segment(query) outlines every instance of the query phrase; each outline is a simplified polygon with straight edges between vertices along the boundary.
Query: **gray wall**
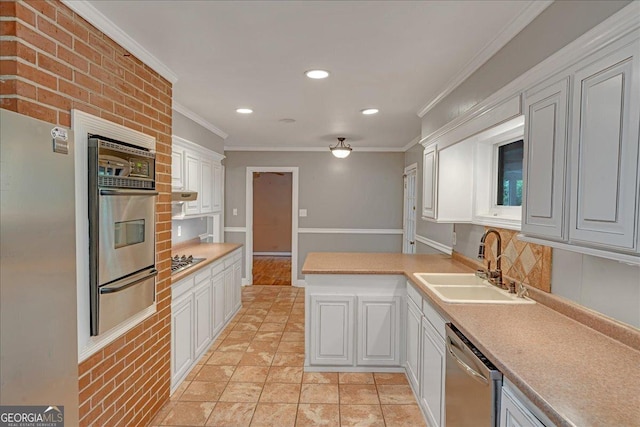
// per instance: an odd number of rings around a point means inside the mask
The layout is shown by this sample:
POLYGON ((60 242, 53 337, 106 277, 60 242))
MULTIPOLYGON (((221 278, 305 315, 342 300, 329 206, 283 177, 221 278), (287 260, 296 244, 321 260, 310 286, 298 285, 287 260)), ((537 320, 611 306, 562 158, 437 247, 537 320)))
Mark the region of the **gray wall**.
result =
MULTIPOLYGON (((543 12, 478 70, 423 117, 422 126, 422 137, 427 136, 460 115, 607 18, 631 2, 629 1, 556 1, 543 12)), ((640 267, 626 265, 615 261, 554 249, 552 264, 552 292, 623 322, 640 328, 640 267)), ((472 259, 477 256, 478 244, 484 230, 482 226, 455 223, 456 241, 454 250, 472 259)), ((447 245, 451 244, 443 225, 420 220, 417 227, 418 233, 447 245)), ((417 145, 405 153, 405 165, 418 161, 422 170, 420 153, 423 147, 417 145)))
POLYGON ((222 154, 224 153, 224 139, 207 129, 176 111, 174 109, 172 119, 173 120, 172 133, 175 135, 195 143, 216 152, 222 154))
MULTIPOLYGON (((299 166, 299 209, 307 209, 308 216, 299 218, 299 228, 339 228, 402 229, 403 173, 404 153, 385 153, 355 152, 346 159, 337 159, 327 152, 225 152, 225 227, 244 227, 246 215, 246 168, 252 166, 299 166), (233 216, 233 208, 238 210, 237 216, 233 216)), ((301 268, 307 252, 314 251, 401 252, 401 235, 299 234, 299 268, 301 268)), ((244 233, 225 233, 225 240, 244 242, 244 233)))
POLYGON ((473 74, 425 115, 422 121, 422 137, 425 137, 460 115, 560 49, 631 2, 629 1, 597 0, 577 1, 557 1, 553 3, 473 74))
POLYGON ((206 218, 189 218, 191 219, 177 220, 172 220, 172 243, 173 245, 193 239, 207 233, 207 222, 206 218), (181 236, 178 236, 178 226, 181 226, 181 236))

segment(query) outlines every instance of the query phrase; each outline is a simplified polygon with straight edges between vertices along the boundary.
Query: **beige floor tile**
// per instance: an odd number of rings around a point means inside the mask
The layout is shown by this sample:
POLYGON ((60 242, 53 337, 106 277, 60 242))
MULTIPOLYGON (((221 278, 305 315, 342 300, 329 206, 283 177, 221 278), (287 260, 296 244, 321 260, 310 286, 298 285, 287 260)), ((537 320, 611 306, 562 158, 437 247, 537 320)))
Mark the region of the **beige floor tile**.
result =
POLYGON ((238 323, 234 326, 233 330, 238 331, 257 331, 259 328, 260 324, 252 323, 246 323, 242 322, 244 323, 238 323))
POLYGON ((196 364, 193 368, 187 375, 185 378, 186 381, 192 381, 196 376, 204 365, 205 364, 196 364))
POLYGON ((219 399, 222 402, 240 402, 249 403, 258 401, 261 393, 263 384, 261 383, 241 383, 229 382, 219 399))
POLYGON ((232 382, 247 382, 260 383, 264 382, 267 376, 269 371, 269 367, 265 366, 238 366, 232 376, 230 380, 232 382))
POLYGON ((375 384, 398 384, 396 385, 404 384, 408 385, 407 376, 403 373, 374 373, 375 384))
POLYGON ((275 353, 271 352, 257 352, 253 353, 244 353, 238 364, 244 366, 270 366, 273 360, 275 353))
POLYGON ((266 301, 259 301, 253 302, 249 308, 252 309, 269 309, 273 304, 273 302, 268 300, 270 299, 268 297, 266 301))
POLYGON ((338 384, 338 373, 324 372, 305 372, 303 376, 303 383, 333 384, 338 384))
POLYGON ((377 388, 381 404, 411 404, 415 403, 415 397, 409 385, 378 385, 377 388))
POLYGON ((378 394, 375 385, 357 384, 339 384, 340 404, 355 405, 360 405, 379 404, 378 394))
POLYGON ((298 403, 300 395, 301 385, 299 384, 275 383, 266 383, 263 388, 263 390, 259 401, 269 403, 298 403))
POLYGON ((285 327, 284 330, 286 332, 304 332, 304 322, 288 322, 285 327))
POLYGON ((265 341, 259 340, 261 341, 253 341, 247 348, 246 352, 250 353, 259 352, 275 352, 278 351, 279 341, 271 341, 263 340, 265 341))
POLYGON ((334 404, 299 404, 298 407, 296 422, 295 427, 305 427, 328 426, 334 427, 339 425, 339 406, 334 404))
POLYGON ((304 354, 290 353, 277 353, 273 359, 272 366, 289 366, 300 367, 304 366, 304 354))
POLYGON ((256 332, 254 331, 231 331, 228 336, 227 339, 232 340, 244 341, 245 340, 252 340, 255 336, 256 332))
POLYGON ((178 386, 174 392, 170 397, 170 401, 177 401, 185 390, 187 389, 191 381, 185 380, 178 386))
POLYGON ((244 352, 221 352, 215 351, 207 361, 205 365, 236 365, 240 361, 244 354, 244 352))
POLYGON ((261 403, 260 403, 259 403, 256 408, 251 425, 253 427, 294 427, 296 418, 297 408, 296 404, 261 403))
POLYGON ((304 332, 284 332, 281 339, 283 341, 297 341, 304 342, 305 336, 304 332))
POLYGON ((274 323, 272 322, 268 323, 264 322, 266 323, 262 323, 259 329, 260 332, 282 332, 285 328, 286 323, 274 323))
POLYGON ((226 387, 227 382, 192 381, 189 386, 184 392, 179 399, 179 401, 206 401, 213 402, 217 401, 226 387))
POLYGON ((289 316, 287 315, 268 315, 264 318, 264 322, 271 323, 287 323, 289 316))
POLYGON ((277 353, 295 353, 304 354, 304 342, 294 341, 281 341, 277 349, 277 353))
POLYGON ((303 384, 300 399, 300 403, 318 403, 335 404, 339 403, 339 389, 337 384, 303 384))
POLYGON ((265 316, 263 316, 252 314, 245 314, 240 318, 239 322, 248 323, 257 323, 259 324, 265 321, 265 316))
POLYGON ((170 401, 162 407, 151 421, 150 425, 154 426, 161 425, 161 423, 170 411, 174 404, 174 403, 170 401))
POLYGON ((214 365, 204 365, 197 374, 194 379, 198 381, 215 382, 226 382, 230 379, 233 374, 235 369, 235 365, 220 365, 222 366, 214 365))
POLYGON ((219 352, 245 352, 248 347, 251 341, 250 340, 242 341, 234 341, 227 339, 221 343, 217 350, 219 352))
POLYGON ((283 333, 278 331, 275 331, 271 332, 257 332, 255 336, 254 337, 252 342, 261 341, 274 341, 279 342, 281 338, 283 335, 283 333))
POLYGON ((341 372, 339 375, 339 384, 375 384, 374 378, 372 373, 360 373, 341 372))
POLYGON ((176 402, 172 407, 160 425, 179 426, 203 426, 217 403, 209 402, 176 402))
POLYGON ((250 315, 261 316, 263 317, 267 315, 268 313, 268 309, 258 308, 248 308, 246 312, 245 311, 245 315, 250 315))
POLYGON ((206 423, 206 426, 225 427, 247 427, 249 426, 255 410, 256 404, 252 403, 222 402, 218 402, 206 423))
POLYGON ((269 369, 269 373, 266 382, 289 383, 298 383, 298 384, 302 382, 303 371, 303 367, 289 367, 273 366, 269 369))
POLYGON ((383 416, 387 427, 411 427, 428 426, 425 422, 421 411, 417 404, 404 405, 382 405, 383 416))
POLYGON ((385 425, 380 405, 340 405, 340 427, 384 427, 385 425))

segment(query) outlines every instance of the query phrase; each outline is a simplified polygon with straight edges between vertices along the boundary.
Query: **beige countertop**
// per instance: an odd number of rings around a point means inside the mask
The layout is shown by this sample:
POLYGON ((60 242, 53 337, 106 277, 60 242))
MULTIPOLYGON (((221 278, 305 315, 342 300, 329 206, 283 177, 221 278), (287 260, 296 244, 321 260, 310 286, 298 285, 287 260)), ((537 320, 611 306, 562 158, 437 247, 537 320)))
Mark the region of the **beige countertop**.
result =
MULTIPOLYGON (((412 275, 416 272, 472 272, 471 268, 445 255, 412 255, 369 253, 308 253, 302 270, 303 274, 404 274, 441 313, 455 324, 503 373, 513 383, 558 426, 640 426, 640 351, 630 345, 638 342, 640 330, 622 325, 613 325, 622 330, 631 344, 627 345, 540 303, 531 305, 453 304, 443 302, 412 275)), ((595 313, 590 313, 592 317, 601 317, 595 313)))
POLYGON ((172 247, 172 256, 179 255, 193 255, 194 258, 205 258, 205 260, 189 268, 171 276, 171 282, 174 283, 195 272, 201 269, 215 261, 227 255, 242 246, 241 244, 227 243, 201 243, 197 240, 181 244, 172 247))

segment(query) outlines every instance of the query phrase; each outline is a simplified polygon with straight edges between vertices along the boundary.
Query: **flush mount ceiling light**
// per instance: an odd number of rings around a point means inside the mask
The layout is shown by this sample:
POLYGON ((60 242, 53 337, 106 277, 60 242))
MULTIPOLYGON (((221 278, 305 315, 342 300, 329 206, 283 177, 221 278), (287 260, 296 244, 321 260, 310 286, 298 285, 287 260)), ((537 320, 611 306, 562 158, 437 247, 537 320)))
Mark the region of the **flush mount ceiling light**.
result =
POLYGON ((332 147, 329 147, 331 152, 335 157, 340 158, 346 158, 351 153, 352 149, 349 144, 343 144, 346 138, 342 137, 338 137, 338 144, 332 147))
POLYGON ((364 115, 371 115, 376 114, 380 111, 376 108, 367 108, 369 109, 365 109, 361 110, 361 113, 364 115))
POLYGON ((306 76, 312 79, 323 79, 328 77, 329 76, 329 72, 325 70, 322 70, 318 69, 316 70, 309 70, 305 72, 306 76))
POLYGON ((242 114, 249 114, 253 113, 253 110, 248 108, 240 108, 236 109, 236 112, 242 114))

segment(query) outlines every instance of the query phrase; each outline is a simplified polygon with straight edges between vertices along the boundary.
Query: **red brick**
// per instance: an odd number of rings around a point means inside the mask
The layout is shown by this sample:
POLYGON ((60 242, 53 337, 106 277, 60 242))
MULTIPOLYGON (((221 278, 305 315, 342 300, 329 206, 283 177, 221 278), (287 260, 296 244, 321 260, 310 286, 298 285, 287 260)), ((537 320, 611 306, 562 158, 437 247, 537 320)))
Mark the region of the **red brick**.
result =
POLYGON ((33 49, 18 41, 16 48, 17 48, 17 56, 22 59, 27 61, 35 65, 37 61, 36 59, 37 57, 36 51, 33 49))
POLYGON ((142 126, 132 121, 125 119, 124 122, 124 126, 126 126, 126 127, 137 131, 140 132, 142 131, 142 126))
POLYGON ((17 25, 16 21, 0 21, 0 36, 15 36, 17 32, 17 25))
POLYGON ((48 73, 46 73, 30 65, 19 62, 17 64, 17 75, 27 80, 29 80, 37 84, 44 86, 53 90, 57 90, 57 77, 54 76, 48 73))
POLYGON ((114 56, 115 61, 121 66, 131 72, 135 73, 136 66, 135 62, 131 60, 131 56, 132 55, 127 52, 121 53, 117 52, 114 56))
POLYGON ((103 58, 102 65, 105 69, 113 74, 117 77, 121 79, 124 79, 125 71, 125 69, 113 60, 107 58, 103 58))
POLYGON ((66 79, 71 80, 73 76, 73 72, 71 68, 63 63, 44 54, 38 53, 37 58, 38 63, 38 67, 46 70, 50 72, 66 79))
POLYGON ((71 116, 68 112, 58 111, 58 124, 62 126, 69 127, 70 129, 71 125, 71 116))
POLYGON ((46 1, 40 0, 21 0, 23 1, 38 12, 52 19, 55 19, 56 13, 56 7, 52 4, 46 1))
POLYGON ((43 88, 38 88, 37 100, 41 103, 55 107, 59 109, 66 110, 71 110, 71 100, 62 96, 58 94, 43 88))
POLYGON ((0 59, 0 75, 16 75, 17 73, 18 62, 14 59, 0 59))
POLYGON ((47 122, 57 124, 57 115, 56 111, 52 109, 42 105, 38 104, 22 99, 18 99, 17 102, 18 111, 17 112, 34 118, 42 120, 47 122))
MULTIPOLYGON (((134 121, 135 115, 134 111, 121 104, 116 104, 114 107, 114 113, 118 115, 123 117, 126 120, 134 121)), ((124 126, 127 126, 126 122, 124 126)))
POLYGON ((57 15, 57 23, 63 28, 69 32, 74 36, 79 39, 85 42, 88 42, 88 35, 89 33, 87 29, 70 15, 63 12, 59 11, 57 15))
POLYGON ((104 110, 100 112, 100 117, 104 119, 118 124, 123 125, 124 119, 121 117, 105 111, 104 110))
POLYGON ((3 1, 1 2, 0 3, 0 16, 5 17, 15 17, 16 15, 16 4, 18 4, 14 1, 9 2, 7 1, 3 1))
POLYGON ((66 48, 64 46, 58 45, 57 52, 57 57, 68 64, 69 64, 80 71, 86 73, 89 67, 88 62, 86 59, 66 48))
POLYGON ((45 37, 41 34, 37 32, 33 29, 20 22, 16 22, 16 36, 22 39, 26 42, 45 52, 50 54, 55 55, 56 48, 56 44, 51 40, 45 37))
MULTIPOLYGON (((127 96, 125 100, 125 105, 129 107, 135 111, 136 112, 142 112, 144 108, 144 104, 134 97, 130 96, 127 96)), ((135 92, 135 88, 134 91, 135 92)))
POLYGON ((98 109, 88 104, 76 101, 74 101, 73 106, 73 108, 87 113, 95 116, 99 116, 100 112, 98 109))
POLYGON ((160 94, 161 92, 151 84, 147 83, 145 83, 144 87, 144 91, 154 98, 160 98, 160 94))
POLYGON ((73 76, 74 74, 74 82, 83 87, 97 93, 101 93, 102 89, 102 84, 97 80, 89 76, 79 72, 74 71, 73 76))
POLYGON ((5 80, 0 80, 0 95, 6 96, 9 95, 16 95, 17 90, 16 87, 16 79, 7 79, 5 80))
POLYGON ((102 57, 100 53, 91 47, 87 44, 77 39, 76 39, 74 43, 74 52, 85 58, 89 61, 98 64, 102 63, 100 62, 102 57))
POLYGON ((67 95, 76 100, 79 100, 83 102, 89 102, 89 92, 77 85, 67 81, 63 80, 59 80, 58 85, 60 92, 67 95))
POLYGON ((113 112, 113 101, 112 101, 101 95, 94 93, 90 93, 90 104, 91 104, 99 108, 108 112, 113 112))
POLYGON ((89 74, 97 79, 103 83, 109 85, 114 86, 117 79, 114 75, 108 72, 100 66, 95 64, 90 64, 89 74))
POLYGON ((72 47, 73 40, 72 35, 65 31, 63 28, 41 16, 38 15, 37 22, 38 29, 50 37, 67 46, 72 47))
POLYGON ((103 55, 109 58, 113 58, 114 54, 114 50, 112 46, 101 38, 95 34, 91 33, 89 35, 89 45, 99 52, 103 55))

